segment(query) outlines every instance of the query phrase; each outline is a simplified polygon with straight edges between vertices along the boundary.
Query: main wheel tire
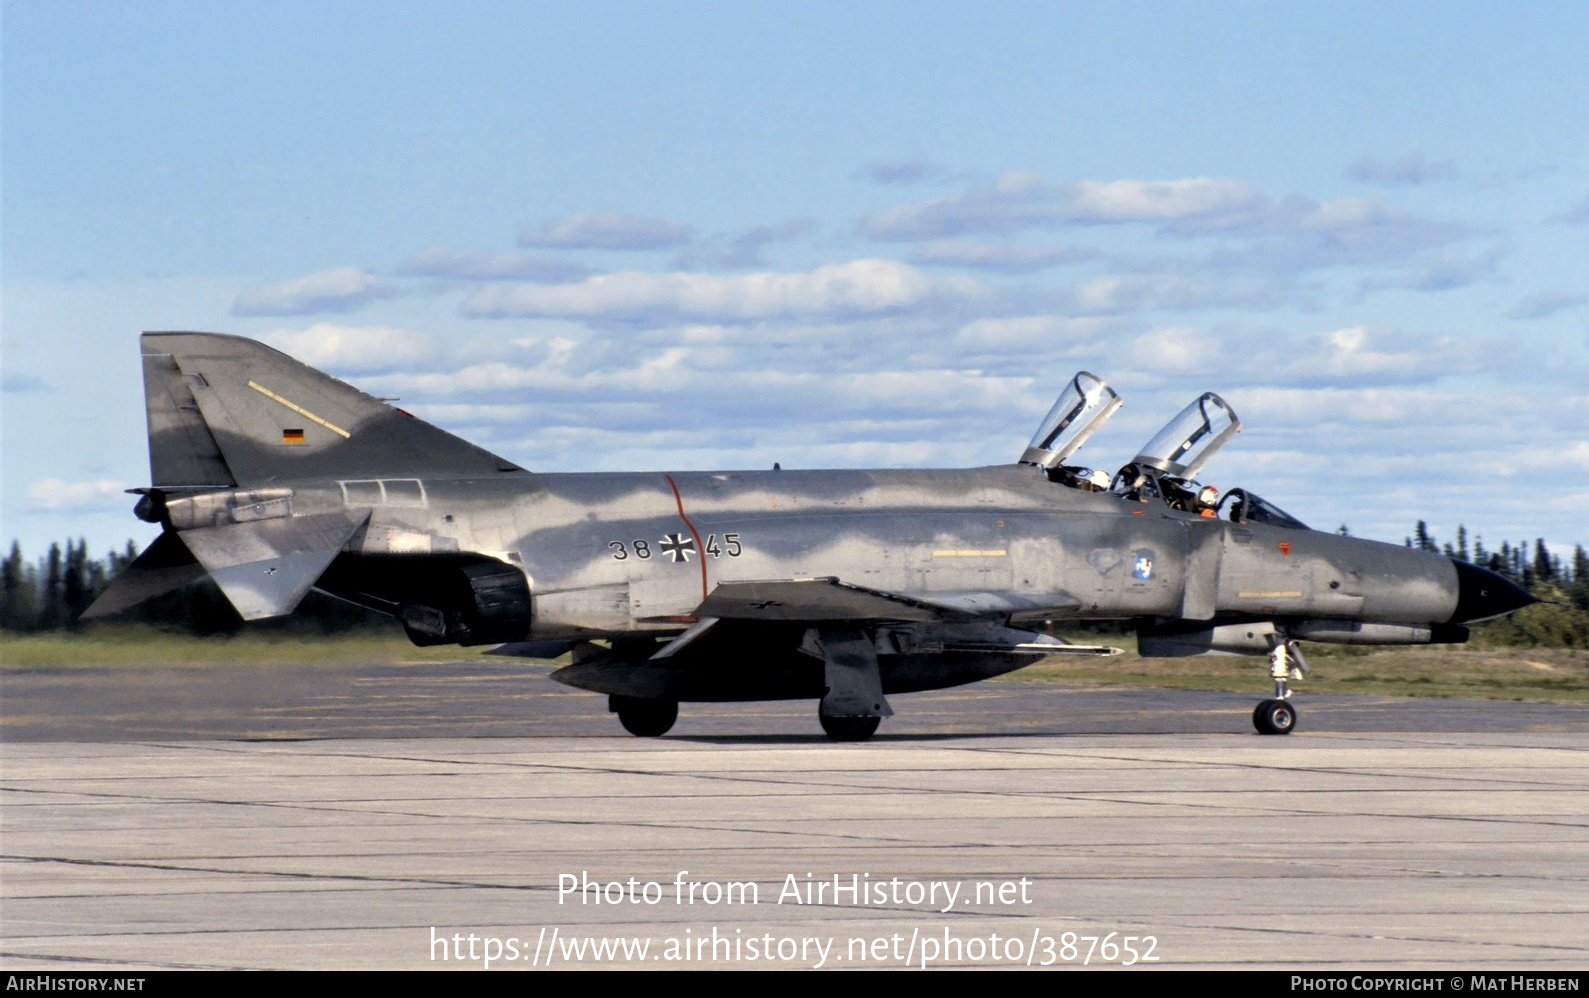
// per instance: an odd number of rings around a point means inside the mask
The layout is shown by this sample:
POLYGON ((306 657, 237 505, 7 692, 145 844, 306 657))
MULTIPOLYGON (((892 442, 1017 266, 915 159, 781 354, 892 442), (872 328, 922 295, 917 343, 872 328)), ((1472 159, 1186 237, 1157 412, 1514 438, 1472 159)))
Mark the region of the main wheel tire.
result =
POLYGON ((624 728, 633 735, 641 737, 658 737, 669 731, 676 721, 678 714, 678 705, 677 701, 613 696, 611 705, 624 728))
POLYGON ((824 731, 831 740, 851 742, 863 741, 871 737, 879 726, 881 718, 876 716, 838 716, 819 713, 819 718, 824 731))
POLYGON ((1269 699, 1259 703, 1253 712, 1253 721, 1255 728, 1260 734, 1271 735, 1285 735, 1291 733, 1295 726, 1297 718, 1296 710, 1288 701, 1269 699))

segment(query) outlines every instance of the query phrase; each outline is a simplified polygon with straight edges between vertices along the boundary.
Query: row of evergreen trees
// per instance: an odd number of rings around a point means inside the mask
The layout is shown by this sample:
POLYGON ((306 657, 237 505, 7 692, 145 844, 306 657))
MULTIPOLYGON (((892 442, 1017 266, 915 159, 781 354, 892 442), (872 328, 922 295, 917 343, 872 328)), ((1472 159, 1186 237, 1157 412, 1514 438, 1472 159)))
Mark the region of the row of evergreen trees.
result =
POLYGON ((129 540, 124 552, 111 554, 104 559, 89 559, 86 541, 68 541, 64 553, 59 543, 52 544, 46 556, 34 565, 24 560, 19 542, 14 541, 9 554, 0 567, 0 627, 15 632, 51 631, 71 627, 115 575, 127 566, 137 554, 135 543, 129 540))
MULTIPOLYGON (((85 540, 51 544, 48 553, 35 563, 26 561, 19 543, 14 541, 0 571, 0 630, 22 633, 75 629, 81 614, 137 555, 135 543, 129 540, 123 550, 98 559, 90 558, 85 540)), ((1589 552, 1579 543, 1568 561, 1549 551, 1543 539, 1514 545, 1505 541, 1492 553, 1477 536, 1470 545, 1466 527, 1458 526, 1455 543, 1439 544, 1421 519, 1406 546, 1473 562, 1504 575, 1543 598, 1573 605, 1578 611, 1589 611, 1589 552)), ((236 630, 242 623, 218 589, 207 580, 128 610, 124 618, 201 633, 236 630)), ((389 627, 382 616, 312 593, 288 624, 279 626, 323 632, 358 627, 389 627)))
POLYGON ((1406 546, 1471 562, 1496 571, 1532 591, 1536 582, 1552 584, 1572 594, 1575 604, 1582 609, 1589 609, 1589 553, 1582 544, 1576 544, 1570 563, 1549 551, 1543 539, 1536 539, 1531 547, 1526 541, 1514 546, 1504 540, 1497 551, 1491 552, 1486 549, 1481 537, 1474 537, 1471 553, 1466 527, 1459 524, 1455 542, 1437 543, 1425 521, 1419 520, 1413 535, 1406 538, 1406 546))

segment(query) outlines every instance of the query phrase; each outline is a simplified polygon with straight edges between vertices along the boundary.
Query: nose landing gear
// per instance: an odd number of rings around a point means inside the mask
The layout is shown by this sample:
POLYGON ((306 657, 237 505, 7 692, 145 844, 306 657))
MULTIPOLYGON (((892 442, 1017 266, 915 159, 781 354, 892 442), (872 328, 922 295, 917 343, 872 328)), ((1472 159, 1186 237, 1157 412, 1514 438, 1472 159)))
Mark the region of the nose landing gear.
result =
POLYGON ((1283 735, 1291 733, 1297 723, 1297 711, 1290 701, 1291 693, 1288 682, 1293 679, 1299 680, 1310 670, 1296 642, 1276 635, 1270 638, 1271 648, 1269 655, 1270 673, 1275 685, 1275 698, 1262 700, 1253 711, 1253 724, 1258 733, 1268 735, 1283 735))
POLYGON ((1258 704, 1253 713, 1253 722, 1256 729, 1260 734, 1288 734, 1294 728, 1296 721, 1296 711, 1288 701, 1271 699, 1265 699, 1258 704))

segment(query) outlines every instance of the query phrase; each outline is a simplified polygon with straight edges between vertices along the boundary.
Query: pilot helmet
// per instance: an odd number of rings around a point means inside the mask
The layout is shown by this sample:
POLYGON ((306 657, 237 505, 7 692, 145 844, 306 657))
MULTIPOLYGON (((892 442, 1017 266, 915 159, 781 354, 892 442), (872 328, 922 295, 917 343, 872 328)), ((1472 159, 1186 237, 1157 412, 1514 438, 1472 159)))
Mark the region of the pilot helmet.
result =
POLYGON ((1196 500, 1197 504, 1200 508, 1212 508, 1217 504, 1219 497, 1219 492, 1214 486, 1202 486, 1198 491, 1196 500))
POLYGON ((1090 491, 1106 491, 1110 484, 1110 479, 1106 472, 1095 469, 1082 469, 1078 477, 1079 486, 1090 491))

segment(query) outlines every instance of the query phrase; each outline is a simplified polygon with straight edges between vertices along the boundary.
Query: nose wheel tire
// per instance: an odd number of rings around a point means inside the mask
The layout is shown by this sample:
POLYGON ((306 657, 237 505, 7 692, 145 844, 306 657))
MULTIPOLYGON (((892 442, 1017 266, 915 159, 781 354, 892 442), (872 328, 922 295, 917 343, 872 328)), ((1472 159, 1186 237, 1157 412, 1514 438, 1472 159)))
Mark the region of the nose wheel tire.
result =
POLYGON ((659 737, 671 729, 677 719, 678 705, 677 701, 617 696, 611 696, 609 708, 617 713, 621 724, 631 734, 641 737, 659 737))
POLYGON ((1283 735, 1291 733, 1295 726, 1297 718, 1296 710, 1288 701, 1269 699, 1259 703, 1253 713, 1254 728, 1261 734, 1270 735, 1283 735))
POLYGON ((824 731, 832 741, 855 742, 864 741, 873 735, 879 726, 881 718, 876 716, 839 716, 819 713, 819 718, 824 731))

